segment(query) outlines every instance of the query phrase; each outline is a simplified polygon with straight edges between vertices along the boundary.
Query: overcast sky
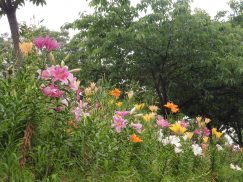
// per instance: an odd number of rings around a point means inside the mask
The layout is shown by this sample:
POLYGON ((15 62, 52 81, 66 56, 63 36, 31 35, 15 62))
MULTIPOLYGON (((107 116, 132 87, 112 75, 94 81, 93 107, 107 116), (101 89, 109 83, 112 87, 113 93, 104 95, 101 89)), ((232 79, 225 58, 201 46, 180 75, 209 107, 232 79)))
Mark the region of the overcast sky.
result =
MULTIPOLYGON (((25 6, 20 8, 17 12, 17 18, 19 22, 25 22, 28 24, 38 24, 41 20, 45 20, 41 24, 52 30, 59 30, 60 26, 67 22, 71 22, 79 17, 79 12, 90 12, 90 9, 86 0, 46 0, 47 4, 46 6, 39 6, 37 7, 27 2, 25 6)), ((198 7, 207 11, 211 16, 215 15, 217 11, 222 10, 228 10, 229 8, 227 4, 228 0, 194 0, 194 3, 192 4, 192 8, 198 7)), ((6 16, 0 17, 0 34, 7 32, 10 32, 6 16)), ((134 4, 140 0, 132 0, 134 4)))

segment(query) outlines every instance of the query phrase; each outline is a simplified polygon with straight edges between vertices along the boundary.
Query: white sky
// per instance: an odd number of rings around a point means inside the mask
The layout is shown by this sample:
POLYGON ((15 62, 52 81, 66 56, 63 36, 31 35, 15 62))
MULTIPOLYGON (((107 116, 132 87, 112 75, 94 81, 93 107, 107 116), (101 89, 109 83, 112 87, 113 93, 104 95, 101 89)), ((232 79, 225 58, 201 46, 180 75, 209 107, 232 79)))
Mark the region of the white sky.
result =
MULTIPOLYGON (((90 12, 90 9, 86 0, 46 0, 47 4, 46 6, 34 6, 30 3, 26 2, 26 5, 17 10, 17 16, 18 22, 25 22, 28 24, 33 24, 37 25, 41 20, 45 20, 41 24, 52 30, 59 30, 60 26, 67 22, 71 22, 79 18, 79 12, 90 12)), ((195 0, 191 7, 193 8, 197 7, 205 10, 212 16, 216 15, 217 11, 222 10, 229 10, 227 3, 230 0, 195 0)), ((7 32, 8 33, 10 32, 9 27, 6 16, 0 17, 0 34, 7 32)), ((131 0, 135 3, 140 0, 131 0)))

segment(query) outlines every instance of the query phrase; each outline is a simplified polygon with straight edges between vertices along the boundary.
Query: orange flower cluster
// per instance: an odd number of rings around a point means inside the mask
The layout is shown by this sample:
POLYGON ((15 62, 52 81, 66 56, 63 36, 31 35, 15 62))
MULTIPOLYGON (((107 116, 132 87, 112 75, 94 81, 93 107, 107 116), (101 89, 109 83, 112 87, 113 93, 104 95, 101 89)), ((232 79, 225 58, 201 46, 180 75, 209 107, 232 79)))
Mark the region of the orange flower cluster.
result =
POLYGON ((171 110, 172 113, 177 113, 179 110, 178 105, 177 105, 172 102, 166 102, 168 103, 163 106, 171 110))
POLYGON ((130 136, 130 142, 137 143, 139 143, 143 141, 144 140, 142 140, 135 134, 134 134, 130 136))
POLYGON ((113 89, 111 92, 110 90, 110 95, 115 97, 117 99, 120 97, 121 93, 122 92, 118 89, 117 88, 113 89))
POLYGON ((19 46, 21 51, 24 56, 27 56, 29 52, 30 52, 33 46, 34 45, 30 42, 22 42, 24 43, 20 43, 19 46))

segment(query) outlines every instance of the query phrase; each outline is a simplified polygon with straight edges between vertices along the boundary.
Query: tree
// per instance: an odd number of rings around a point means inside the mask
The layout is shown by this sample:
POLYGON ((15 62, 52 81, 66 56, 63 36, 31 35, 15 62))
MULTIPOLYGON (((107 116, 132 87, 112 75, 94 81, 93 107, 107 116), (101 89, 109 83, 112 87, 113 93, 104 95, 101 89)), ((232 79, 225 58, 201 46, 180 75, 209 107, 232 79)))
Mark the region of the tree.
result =
MULTIPOLYGON (((170 1, 157 1, 153 0, 149 1, 143 1, 134 8, 128 0, 120 1, 91 1, 92 6, 96 9, 95 13, 91 15, 83 15, 80 20, 75 21, 72 26, 80 30, 80 32, 75 38, 81 40, 78 45, 80 50, 86 50, 81 53, 85 54, 83 62, 102 62, 102 65, 109 69, 111 78, 116 81, 133 79, 139 81, 141 85, 144 85, 155 90, 159 99, 160 105, 165 105, 169 99, 168 94, 169 87, 174 84, 178 84, 178 78, 186 72, 196 70, 202 68, 199 63, 207 61, 207 57, 210 55, 211 49, 205 42, 211 42, 211 35, 206 32, 210 32, 210 17, 204 13, 193 15, 191 13, 189 1, 178 1, 173 3, 170 1), (146 14, 140 17, 139 14, 146 14)), ((166 110, 162 108, 162 113, 166 115, 166 110)))
MULTIPOLYGON (((21 60, 21 54, 19 48, 19 31, 17 19, 16 15, 16 11, 18 8, 19 7, 24 5, 25 4, 25 0, 0 0, 0 16, 5 15, 7 15, 7 17, 9 24, 10 29, 13 42, 15 55, 17 59, 16 64, 17 68, 20 67, 22 67, 23 62, 21 60)), ((36 5, 40 5, 46 4, 46 1, 44 0, 28 0, 31 2, 36 5)))
MULTIPOLYGON (((238 134, 239 138, 237 142, 242 145, 242 123, 240 119, 242 116, 242 78, 242 35, 242 28, 238 26, 231 26, 231 22, 221 22, 216 19, 212 20, 210 16, 202 10, 198 10, 192 15, 190 5, 190 1, 149 0, 144 0, 135 7, 131 5, 129 0, 93 0, 90 4, 94 7, 95 13, 87 15, 83 14, 79 20, 77 20, 69 26, 80 30, 71 42, 72 47, 76 50, 75 59, 82 63, 83 70, 89 70, 88 75, 93 75, 100 72, 108 74, 108 78, 117 83, 122 80, 132 80, 139 81, 140 85, 156 91, 161 106, 170 100, 174 101, 182 107, 182 111, 192 116, 200 114, 214 119, 215 126, 219 126, 223 124, 228 127, 234 127, 238 134)), ((166 115, 166 110, 162 107, 163 115, 166 115)))
POLYGON ((230 16, 233 25, 241 25, 239 26, 243 27, 243 0, 231 0, 229 3, 231 10, 232 8, 233 14, 231 14, 231 18, 230 16))

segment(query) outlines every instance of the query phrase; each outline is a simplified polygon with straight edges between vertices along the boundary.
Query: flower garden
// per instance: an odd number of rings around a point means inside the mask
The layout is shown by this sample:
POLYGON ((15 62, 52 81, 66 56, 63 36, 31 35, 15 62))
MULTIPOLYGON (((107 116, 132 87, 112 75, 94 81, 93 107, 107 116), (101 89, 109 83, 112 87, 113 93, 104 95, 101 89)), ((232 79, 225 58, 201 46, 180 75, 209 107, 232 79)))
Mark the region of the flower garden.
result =
POLYGON ((243 150, 230 140, 226 133, 218 131, 215 127, 209 128, 214 125, 214 120, 201 116, 190 118, 180 112, 180 107, 171 101, 164 105, 159 105, 153 101, 152 96, 146 96, 138 97, 140 93, 136 87, 125 90, 111 85, 106 79, 101 79, 96 83, 92 82, 82 85, 80 78, 74 76, 81 70, 77 69, 70 70, 65 64, 65 58, 61 60, 55 60, 55 50, 60 47, 59 43, 54 39, 47 36, 35 38, 33 42, 22 43, 20 47, 25 63, 23 69, 14 76, 1 81, 0 86, 1 99, 0 108, 6 114, 1 114, 0 133, 0 179, 6 181, 135 181, 243 181, 243 150), (168 113, 165 117, 160 114, 160 108, 167 108, 168 113))

